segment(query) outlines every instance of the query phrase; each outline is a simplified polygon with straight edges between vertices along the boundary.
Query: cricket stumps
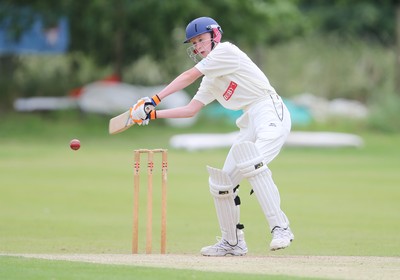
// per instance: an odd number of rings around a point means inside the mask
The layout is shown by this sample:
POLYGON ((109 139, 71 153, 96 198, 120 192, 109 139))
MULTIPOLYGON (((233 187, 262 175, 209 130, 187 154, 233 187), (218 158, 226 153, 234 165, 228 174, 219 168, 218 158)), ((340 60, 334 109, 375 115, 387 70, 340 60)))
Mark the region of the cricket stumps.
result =
POLYGON ((161 229, 161 241, 160 250, 161 254, 166 254, 166 232, 167 200, 167 178, 168 158, 167 160, 168 153, 167 149, 138 149, 134 151, 134 178, 133 201, 133 223, 132 246, 132 254, 138 254, 139 226, 139 203, 140 181, 140 170, 141 154, 147 154, 147 213, 146 236, 146 254, 152 254, 152 234, 153 200, 153 180, 154 158, 154 154, 161 154, 161 229))

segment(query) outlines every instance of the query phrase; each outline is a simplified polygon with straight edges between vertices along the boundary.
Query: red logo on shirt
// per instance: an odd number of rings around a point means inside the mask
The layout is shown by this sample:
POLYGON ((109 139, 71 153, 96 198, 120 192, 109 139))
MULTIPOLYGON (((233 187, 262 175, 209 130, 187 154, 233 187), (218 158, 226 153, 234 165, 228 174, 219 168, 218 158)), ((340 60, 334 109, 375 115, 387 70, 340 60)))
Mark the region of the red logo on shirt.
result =
POLYGON ((224 99, 228 101, 234 93, 234 91, 235 91, 237 87, 237 83, 236 83, 232 81, 231 81, 228 87, 223 95, 224 99))

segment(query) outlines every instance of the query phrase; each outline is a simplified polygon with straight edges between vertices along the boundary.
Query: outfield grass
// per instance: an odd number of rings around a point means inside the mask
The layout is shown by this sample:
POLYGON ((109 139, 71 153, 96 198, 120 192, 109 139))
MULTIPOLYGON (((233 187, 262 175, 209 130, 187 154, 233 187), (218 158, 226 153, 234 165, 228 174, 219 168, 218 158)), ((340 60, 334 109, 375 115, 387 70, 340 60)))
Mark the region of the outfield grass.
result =
MULTIPOLYGON (((176 133, 221 131, 229 131, 235 128, 210 125, 187 129, 170 128, 159 124, 133 128, 120 135, 112 136, 107 135, 107 123, 100 117, 68 117, 56 115, 51 118, 34 115, 4 117, 0 125, 0 234, 1 238, 0 253, 102 253, 129 254, 131 241, 132 189, 133 178, 132 161, 135 148, 169 148, 168 239, 167 253, 180 253, 197 254, 202 246, 214 243, 215 236, 219 234, 213 202, 208 190, 206 164, 221 168, 227 149, 192 152, 172 149, 168 147, 168 139, 176 133), (83 147, 78 151, 69 150, 69 141, 73 138, 79 138, 83 147)), ((267 229, 267 225, 254 196, 249 196, 250 186, 245 182, 241 185, 242 221, 246 227, 246 239, 251 255, 323 255, 400 256, 399 230, 400 194, 399 184, 400 150, 398 146, 400 135, 382 135, 362 133, 366 146, 360 149, 306 149, 285 147, 281 154, 270 166, 281 193, 282 206, 289 218, 296 238, 292 246, 286 250, 272 253, 267 250, 270 239, 267 229)), ((156 194, 154 204, 155 221, 154 238, 154 251, 159 250, 159 198, 156 194)), ((13 267, 23 260, 2 259, 2 263, 13 267)), ((145 216, 142 210, 140 232, 143 238, 145 216)), ((30 264, 40 270, 41 260, 30 264)), ((145 206, 145 192, 141 191, 142 206, 145 206)), ((139 245, 144 249, 144 241, 142 237, 139 245)), ((155 176, 160 174, 156 169, 155 176)))
MULTIPOLYGON (((265 275, 242 274, 234 273, 206 272, 181 269, 150 268, 129 266, 125 265, 114 265, 94 264, 70 262, 58 261, 50 261, 9 257, 0 257, 0 279, 15 280, 26 279, 33 280, 54 279, 61 280, 66 279, 95 280, 108 279, 118 280, 121 279, 138 279, 142 280, 165 279, 183 280, 190 279, 218 280, 227 279, 237 280, 241 279, 256 280, 265 279, 265 275)), ((277 280, 294 279, 305 279, 300 277, 278 276, 271 276, 267 279, 277 280)))

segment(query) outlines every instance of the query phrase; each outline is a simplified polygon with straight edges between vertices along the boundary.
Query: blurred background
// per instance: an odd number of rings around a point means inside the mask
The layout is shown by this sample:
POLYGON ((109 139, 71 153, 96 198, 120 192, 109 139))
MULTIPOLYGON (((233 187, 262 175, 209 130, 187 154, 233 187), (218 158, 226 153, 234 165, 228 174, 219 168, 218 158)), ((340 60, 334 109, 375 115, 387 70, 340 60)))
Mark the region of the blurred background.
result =
MULTIPOLYGON (((61 0, 0 0, 0 234, 2 238, 0 252, 130 252, 133 166, 133 148, 169 148, 168 250, 172 252, 195 252, 214 241, 214 234, 218 232, 214 206, 209 191, 205 166, 222 167, 235 127, 235 119, 241 112, 227 112, 213 103, 202 110, 197 118, 181 123, 158 120, 145 127, 135 127, 117 135, 108 135, 109 118, 125 111, 140 97, 153 95, 178 74, 194 65, 186 53, 185 27, 193 19, 205 15, 215 18, 224 31, 223 40, 235 43, 253 59, 266 74, 291 111, 293 128, 287 144, 304 146, 285 148, 270 166, 281 193, 283 208, 290 218, 297 241, 284 254, 399 256, 399 215, 400 117, 400 1, 349 0, 323 1, 301 0, 98 0, 85 1, 61 0), (221 148, 212 150, 187 147, 191 152, 181 149, 187 144, 209 144, 221 148), (71 151, 68 141, 78 138, 82 145, 79 151, 71 151), (352 146, 344 148, 306 147, 332 143, 352 146), (211 134, 211 138, 185 138, 183 134, 211 134), (297 142, 290 138, 297 134, 297 142)), ((248 185, 243 181, 242 212, 249 247, 255 254, 265 254, 266 225, 248 185)), ((198 87, 197 81, 171 102, 164 100, 159 106, 172 107, 188 103, 198 87)))
MULTIPOLYGON (((110 109, 109 99, 100 97, 105 96, 117 100, 118 93, 135 92, 140 96, 154 94, 156 87, 167 83, 181 72, 193 66, 193 62, 186 56, 186 47, 183 43, 186 24, 196 17, 207 15, 216 19, 224 31, 223 38, 240 46, 261 67, 281 96, 285 98, 292 113, 295 127, 308 127, 322 124, 330 127, 353 124, 352 129, 371 130, 390 132, 400 131, 400 119, 397 114, 400 107, 400 5, 398 0, 368 1, 258 0, 190 0, 145 0, 85 1, 59 0, 0 0, 0 115, 7 115, 16 112, 49 111, 69 109, 111 115, 118 113, 133 103, 135 98, 121 100, 123 104, 110 109), (116 87, 100 91, 111 84, 116 87)), ((209 109, 217 116, 232 116, 211 105, 209 109)), ((189 100, 195 94, 198 83, 185 90, 189 100)))

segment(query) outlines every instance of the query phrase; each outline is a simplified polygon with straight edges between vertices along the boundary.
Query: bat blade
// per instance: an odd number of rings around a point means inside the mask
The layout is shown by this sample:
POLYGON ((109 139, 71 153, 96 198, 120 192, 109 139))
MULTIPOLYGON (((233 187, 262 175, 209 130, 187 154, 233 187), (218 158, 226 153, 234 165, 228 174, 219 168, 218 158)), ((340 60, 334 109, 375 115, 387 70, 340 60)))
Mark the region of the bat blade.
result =
POLYGON ((129 110, 109 120, 109 134, 115 134, 120 133, 124 131, 130 127, 135 124, 131 119, 130 116, 130 112, 129 110))

